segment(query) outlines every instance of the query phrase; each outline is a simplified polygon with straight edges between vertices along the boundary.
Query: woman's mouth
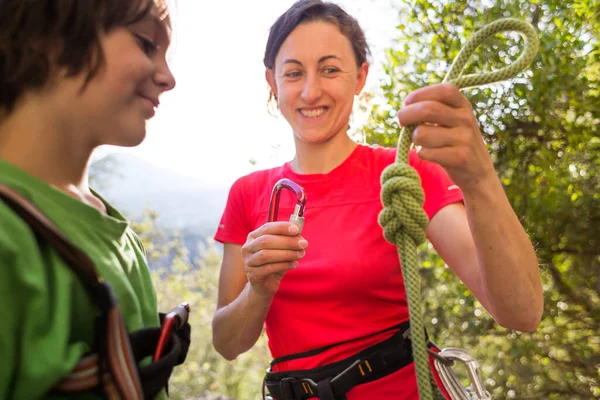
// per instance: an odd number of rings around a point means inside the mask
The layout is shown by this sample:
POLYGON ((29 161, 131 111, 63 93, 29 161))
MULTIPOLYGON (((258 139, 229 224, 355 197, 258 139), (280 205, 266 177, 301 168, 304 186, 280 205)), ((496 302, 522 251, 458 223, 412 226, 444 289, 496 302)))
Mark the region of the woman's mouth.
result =
POLYGON ((318 117, 325 113, 328 109, 328 107, 324 106, 322 107, 307 109, 299 109, 299 112, 305 117, 309 118, 313 118, 318 117))

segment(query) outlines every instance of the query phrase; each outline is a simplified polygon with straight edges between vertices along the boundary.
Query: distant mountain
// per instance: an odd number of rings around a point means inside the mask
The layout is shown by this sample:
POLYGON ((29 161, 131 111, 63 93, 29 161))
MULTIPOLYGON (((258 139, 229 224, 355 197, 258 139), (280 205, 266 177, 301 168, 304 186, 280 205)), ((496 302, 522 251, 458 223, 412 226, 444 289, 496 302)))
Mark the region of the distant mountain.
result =
MULTIPOLYGON (((144 209, 149 208, 157 212, 159 216, 158 221, 161 228, 183 230, 192 235, 207 236, 212 236, 216 228, 224 208, 229 188, 221 188, 207 187, 194 178, 182 176, 170 170, 158 167, 144 160, 128 154, 116 153, 110 155, 109 166, 97 168, 96 175, 102 175, 96 179, 101 187, 101 194, 109 201, 122 210, 127 217, 133 219, 140 218, 144 209)), ((96 171, 92 166, 92 175, 96 171)))

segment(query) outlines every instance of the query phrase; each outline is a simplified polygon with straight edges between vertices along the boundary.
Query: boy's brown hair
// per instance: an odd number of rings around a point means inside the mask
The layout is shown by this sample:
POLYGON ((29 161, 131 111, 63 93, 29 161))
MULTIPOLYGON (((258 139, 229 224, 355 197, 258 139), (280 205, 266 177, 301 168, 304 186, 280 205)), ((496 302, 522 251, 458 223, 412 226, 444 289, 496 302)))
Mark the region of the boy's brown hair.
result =
POLYGON ((73 76, 87 69, 88 73, 86 83, 93 77, 103 63, 103 54, 99 38, 100 32, 107 32, 116 27, 129 25, 143 19, 156 3, 161 14, 166 12, 166 1, 150 0, 0 0, 0 111, 10 113, 18 100, 26 90, 34 90, 44 86, 55 67, 66 68, 67 76, 73 76))

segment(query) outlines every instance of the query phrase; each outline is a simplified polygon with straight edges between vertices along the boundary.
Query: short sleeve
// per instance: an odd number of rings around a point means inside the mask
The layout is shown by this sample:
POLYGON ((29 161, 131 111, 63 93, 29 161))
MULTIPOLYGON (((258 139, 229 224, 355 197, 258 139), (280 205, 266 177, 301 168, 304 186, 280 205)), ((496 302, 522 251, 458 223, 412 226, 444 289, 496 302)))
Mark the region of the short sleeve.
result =
POLYGON ((425 195, 424 209, 430 220, 441 209, 450 204, 464 201, 462 192, 458 186, 454 184, 444 169, 438 164, 420 159, 415 150, 411 150, 410 155, 409 164, 413 166, 420 175, 422 187, 425 195))
POLYGON ((244 178, 239 178, 232 186, 229 193, 226 205, 214 238, 217 242, 224 243, 232 243, 241 245, 245 243, 248 235, 252 230, 244 200, 244 190, 246 184, 244 178))

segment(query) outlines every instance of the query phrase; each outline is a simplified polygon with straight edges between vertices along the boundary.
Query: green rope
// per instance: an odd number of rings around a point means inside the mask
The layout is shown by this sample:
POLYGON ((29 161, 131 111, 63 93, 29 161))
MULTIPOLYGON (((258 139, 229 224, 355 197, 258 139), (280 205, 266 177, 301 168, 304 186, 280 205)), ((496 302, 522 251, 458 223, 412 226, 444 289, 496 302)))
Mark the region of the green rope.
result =
MULTIPOLYGON (((418 267, 417 246, 424 242, 426 237, 424 231, 429 221, 423 209, 424 196, 417 172, 408 165, 408 156, 411 145, 412 134, 416 126, 412 125, 403 129, 400 134, 396 162, 385 169, 381 177, 382 189, 381 196, 384 207, 379 216, 379 224, 383 227, 386 240, 397 246, 402 268, 407 295, 411 325, 412 343, 420 399, 432 400, 432 388, 430 382, 430 372, 425 339, 420 290, 420 279, 418 267)), ((539 43, 534 27, 523 21, 509 18, 496 21, 485 26, 470 39, 459 53, 444 80, 454 84, 460 89, 492 83, 514 77, 528 66, 537 54, 539 43), (462 75, 466 63, 477 47, 487 38, 504 31, 516 31, 525 39, 524 49, 515 62, 499 70, 482 74, 462 75)))

